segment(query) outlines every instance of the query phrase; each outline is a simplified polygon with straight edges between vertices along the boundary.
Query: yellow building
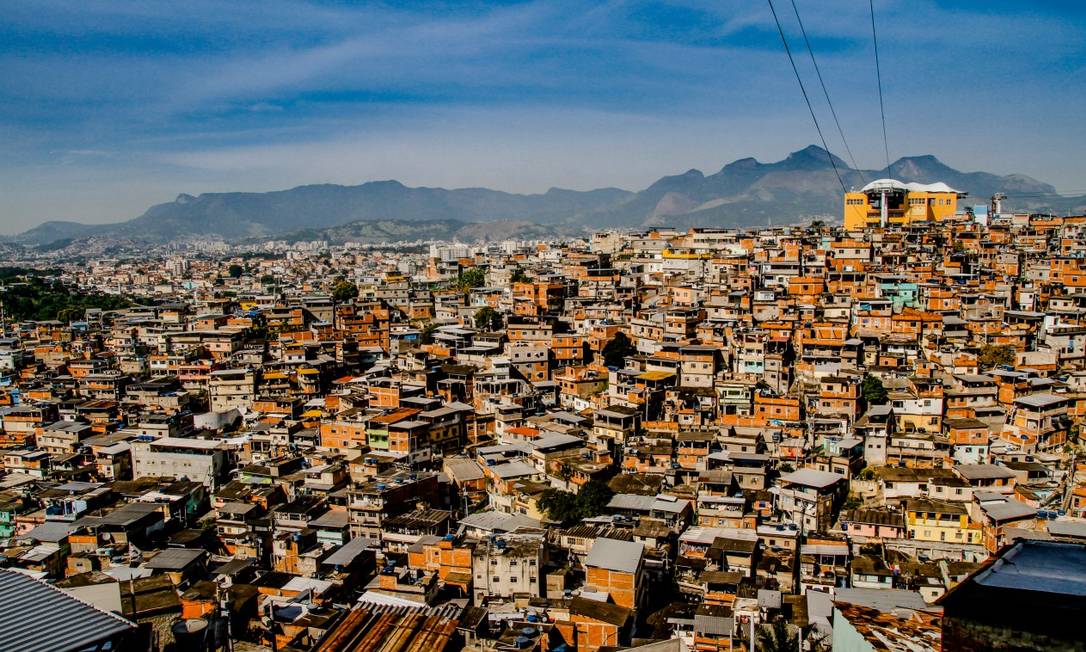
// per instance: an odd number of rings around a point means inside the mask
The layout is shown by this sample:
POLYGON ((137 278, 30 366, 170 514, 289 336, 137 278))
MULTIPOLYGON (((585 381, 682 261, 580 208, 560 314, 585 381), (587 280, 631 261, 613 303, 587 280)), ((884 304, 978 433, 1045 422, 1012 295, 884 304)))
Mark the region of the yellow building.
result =
POLYGON ((903 225, 918 222, 941 221, 956 214, 958 198, 966 195, 940 182, 931 184, 905 183, 892 179, 881 179, 870 182, 858 191, 846 193, 844 197, 844 225, 846 229, 861 229, 871 226, 903 225))
POLYGON ((981 525, 970 520, 964 504, 923 499, 913 499, 906 502, 906 522, 909 539, 932 542, 947 542, 967 544, 980 544, 984 541, 981 525))

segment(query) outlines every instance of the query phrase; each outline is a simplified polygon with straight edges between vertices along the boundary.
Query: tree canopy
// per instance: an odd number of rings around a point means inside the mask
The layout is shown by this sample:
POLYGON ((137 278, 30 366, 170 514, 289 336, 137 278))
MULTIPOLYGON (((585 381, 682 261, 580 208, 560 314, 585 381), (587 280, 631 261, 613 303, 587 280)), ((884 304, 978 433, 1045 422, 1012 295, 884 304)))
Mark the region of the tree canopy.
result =
POLYGON ((980 350, 979 357, 979 363, 982 368, 988 369, 1003 365, 1013 365, 1015 361, 1015 351, 1013 347, 1009 346, 984 345, 980 350))
POLYGON ((511 276, 511 283, 529 282, 530 279, 523 269, 518 266, 513 272, 511 276))
POLYGON ((126 298, 119 296, 73 291, 66 285, 58 281, 49 281, 36 277, 29 277, 25 282, 6 285, 2 298, 7 317, 15 321, 32 320, 57 320, 66 321, 82 319, 87 309, 113 310, 129 307, 133 304, 126 298))
POLYGON ((619 331, 612 340, 605 345, 602 352, 604 358, 604 362, 607 366, 621 368, 625 366, 625 358, 636 353, 636 349, 626 334, 621 331, 619 331))
POLYGON ((565 526, 571 525, 586 518, 596 516, 602 513, 614 494, 605 483, 599 480, 593 480, 583 486, 577 494, 553 488, 545 490, 539 499, 538 506, 550 520, 558 522, 565 526))
POLYGON ((486 306, 477 311, 474 316, 474 324, 479 330, 495 331, 499 330, 503 324, 503 319, 501 313, 489 306, 486 306))
POLYGON ((236 279, 241 277, 244 272, 244 268, 240 265, 235 263, 228 266, 228 275, 232 278, 236 279))
POLYGON ((878 377, 869 374, 864 376, 861 386, 861 392, 864 399, 869 405, 879 405, 887 403, 887 393, 883 384, 878 377))
POLYGON ((353 283, 345 279, 337 282, 333 288, 332 294, 333 298, 336 302, 347 302, 356 298, 359 294, 357 286, 353 283))
POLYGON ((473 267, 461 272, 456 283, 457 288, 465 291, 474 288, 480 287, 484 285, 486 281, 486 275, 484 269, 477 267, 473 267))
POLYGON ((781 618, 768 625, 762 625, 758 628, 756 649, 760 652, 791 652, 797 648, 797 637, 787 622, 781 618))
POLYGON ((437 328, 437 325, 433 322, 427 322, 422 328, 420 332, 419 343, 422 344, 432 344, 434 340, 433 335, 437 328))

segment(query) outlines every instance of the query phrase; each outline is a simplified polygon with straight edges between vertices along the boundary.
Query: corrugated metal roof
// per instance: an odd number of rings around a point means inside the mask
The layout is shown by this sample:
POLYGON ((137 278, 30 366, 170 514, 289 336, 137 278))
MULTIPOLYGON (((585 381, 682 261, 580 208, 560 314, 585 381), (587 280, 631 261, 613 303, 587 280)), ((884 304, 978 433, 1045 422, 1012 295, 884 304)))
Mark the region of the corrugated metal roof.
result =
POLYGON ((597 538, 585 562, 585 566, 592 566, 605 569, 630 573, 636 572, 644 552, 644 546, 640 543, 603 538, 597 538))
POLYGON ((50 585, 15 571, 0 571, 0 640, 4 648, 26 652, 62 652, 81 649, 135 628, 134 624, 118 616, 98 609, 50 585))

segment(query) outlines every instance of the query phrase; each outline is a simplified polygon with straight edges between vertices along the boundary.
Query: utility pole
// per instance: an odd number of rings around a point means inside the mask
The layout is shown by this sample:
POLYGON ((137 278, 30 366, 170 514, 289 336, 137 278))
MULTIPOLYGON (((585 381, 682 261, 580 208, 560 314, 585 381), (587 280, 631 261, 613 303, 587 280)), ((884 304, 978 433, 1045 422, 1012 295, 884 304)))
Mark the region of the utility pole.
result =
POLYGON ((233 652, 232 630, 229 607, 229 591, 225 597, 222 594, 222 585, 216 581, 216 592, 221 612, 221 617, 225 620, 226 638, 226 648, 227 652, 233 652))
POLYGON ((274 615, 275 605, 274 601, 268 601, 270 615, 266 618, 265 626, 266 624, 267 634, 270 639, 271 652, 278 652, 276 635, 275 632, 275 619, 274 615))
POLYGON ((1075 479, 1077 462, 1078 444, 1073 442, 1072 447, 1070 465, 1066 476, 1064 479, 1064 493, 1060 505, 1060 509, 1066 511, 1070 505, 1071 493, 1075 485, 1075 479))

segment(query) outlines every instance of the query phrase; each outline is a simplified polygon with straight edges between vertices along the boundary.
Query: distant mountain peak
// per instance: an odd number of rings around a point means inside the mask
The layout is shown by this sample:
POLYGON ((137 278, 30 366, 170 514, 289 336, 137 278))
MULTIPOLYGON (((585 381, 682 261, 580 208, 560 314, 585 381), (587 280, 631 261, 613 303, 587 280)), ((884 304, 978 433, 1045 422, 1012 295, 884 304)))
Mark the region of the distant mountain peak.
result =
POLYGON ((890 165, 894 176, 927 175, 941 175, 949 172, 958 173, 933 155, 922 155, 902 157, 890 165))
POLYGON ((944 165, 937 157, 931 154, 926 154, 922 155, 918 155, 901 157, 898 161, 904 161, 909 160, 911 161, 944 165))
POLYGON ((777 165, 790 169, 803 169, 807 170, 825 167, 831 167, 830 158, 839 169, 849 169, 848 163, 819 146, 813 144, 793 152, 777 165))
POLYGON ((722 171, 748 169, 756 168, 762 164, 754 157, 744 157, 727 164, 720 170, 722 171))
MULTIPOLYGON (((817 145, 808 145, 775 162, 763 163, 752 157, 739 158, 708 177, 697 169, 661 178, 637 193, 609 187, 585 191, 552 188, 541 194, 521 194, 478 188, 409 187, 396 180, 374 180, 355 185, 316 184, 269 192, 226 192, 178 195, 175 200, 150 207, 138 218, 110 224, 88 225, 66 222, 48 222, 11 239, 18 243, 44 245, 70 239, 102 238, 138 242, 161 242, 193 236, 216 236, 233 241, 298 233, 300 237, 352 223, 342 234, 375 239, 412 236, 452 237, 451 221, 472 225, 470 231, 456 231, 457 237, 500 236, 489 227, 504 222, 502 233, 530 237, 524 223, 576 229, 643 226, 664 220, 672 227, 705 226, 737 227, 798 222, 809 218, 841 219, 841 188, 830 167, 830 153, 817 145)), ((892 175, 904 182, 942 182, 981 199, 999 191, 1009 194, 1009 210, 1056 211, 1081 210, 1086 198, 1057 196, 1054 187, 1026 176, 957 171, 930 154, 899 158, 893 165, 892 175)), ((860 187, 862 181, 885 176, 885 170, 854 170, 838 157, 832 157, 846 186, 860 187)))
POLYGON ((816 156, 825 157, 827 153, 827 150, 815 144, 811 144, 803 148, 790 153, 787 157, 788 159, 809 156, 816 156))

